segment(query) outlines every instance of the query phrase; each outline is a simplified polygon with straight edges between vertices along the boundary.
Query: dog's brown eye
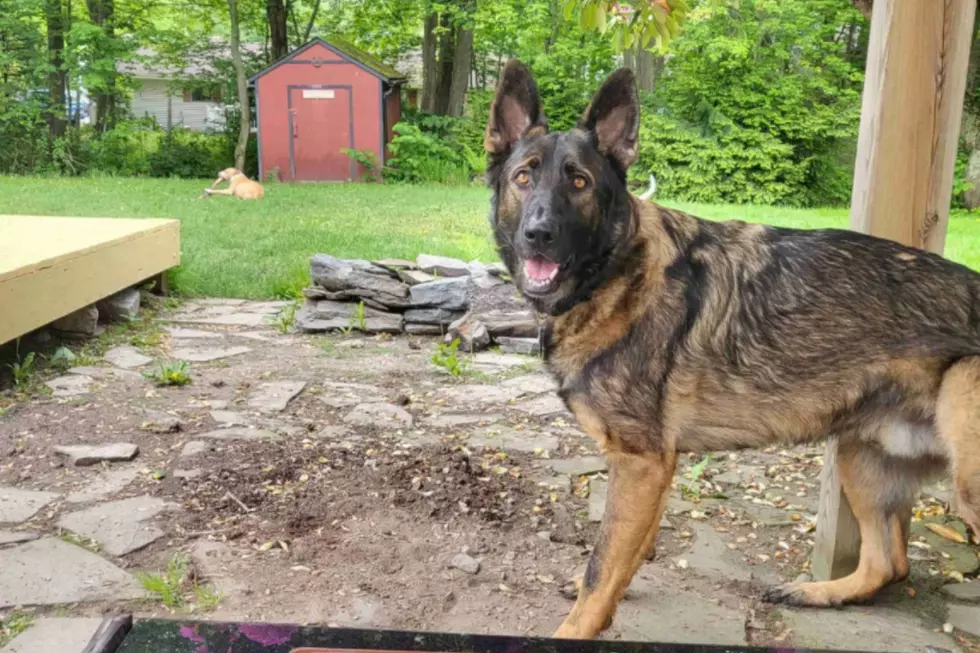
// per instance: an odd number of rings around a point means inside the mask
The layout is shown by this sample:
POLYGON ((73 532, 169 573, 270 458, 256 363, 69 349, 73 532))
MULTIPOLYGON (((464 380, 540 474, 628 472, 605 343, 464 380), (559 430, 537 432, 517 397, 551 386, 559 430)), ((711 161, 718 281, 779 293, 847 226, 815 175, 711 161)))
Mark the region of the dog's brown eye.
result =
POLYGON ((572 182, 575 189, 582 190, 587 186, 588 182, 585 177, 580 175, 573 176, 572 182))
POLYGON ((516 175, 515 180, 518 185, 522 186, 526 186, 530 181, 530 176, 528 172, 522 170, 516 175))

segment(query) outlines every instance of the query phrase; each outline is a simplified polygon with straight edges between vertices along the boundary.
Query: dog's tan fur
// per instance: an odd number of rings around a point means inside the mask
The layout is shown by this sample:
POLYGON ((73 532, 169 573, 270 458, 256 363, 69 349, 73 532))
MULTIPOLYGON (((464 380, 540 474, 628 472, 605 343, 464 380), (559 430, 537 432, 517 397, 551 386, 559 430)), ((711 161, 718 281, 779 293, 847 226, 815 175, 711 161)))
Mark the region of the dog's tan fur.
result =
POLYGON ((256 181, 250 179, 239 170, 235 168, 228 168, 219 172, 217 178, 211 186, 204 191, 205 195, 221 195, 250 200, 255 199, 261 199, 264 195, 264 190, 261 184, 256 181), (224 182, 229 182, 229 188, 222 190, 216 188, 224 182))
POLYGON ((524 67, 512 62, 504 71, 487 126, 488 178, 494 190, 493 221, 498 248, 515 281, 535 307, 548 315, 543 338, 547 362, 560 384, 560 393, 583 427, 609 457, 610 482, 606 514, 576 605, 555 636, 569 638, 594 638, 609 622, 638 565, 652 552, 679 453, 807 443, 835 434, 840 438, 838 465, 844 491, 860 524, 862 543, 858 570, 837 581, 780 585, 767 593, 767 599, 817 607, 870 599, 882 586, 907 576, 906 531, 915 492, 924 477, 952 468, 962 516, 976 533, 980 524, 980 275, 929 253, 847 231, 792 231, 737 222, 713 223, 639 199, 626 191, 625 171, 635 158, 639 106, 631 74, 617 71, 598 92, 580 126, 567 133, 547 134, 534 82, 524 67), (544 293, 531 284, 526 260, 543 258, 563 264, 544 293), (526 226, 548 223, 549 239, 540 240, 526 226))

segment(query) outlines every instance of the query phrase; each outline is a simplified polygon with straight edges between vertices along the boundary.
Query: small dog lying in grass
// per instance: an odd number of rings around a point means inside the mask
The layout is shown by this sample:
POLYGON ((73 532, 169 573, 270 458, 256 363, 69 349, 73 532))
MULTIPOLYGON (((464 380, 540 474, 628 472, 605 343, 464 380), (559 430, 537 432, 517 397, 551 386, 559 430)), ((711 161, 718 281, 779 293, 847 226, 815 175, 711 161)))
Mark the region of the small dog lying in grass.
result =
POLYGON ((264 194, 264 188, 257 182, 250 179, 239 170, 235 168, 228 168, 219 172, 216 180, 209 188, 204 190, 202 198, 212 195, 223 195, 236 197, 240 199, 261 199, 264 194), (217 190, 217 186, 225 181, 229 182, 229 188, 222 190, 217 190))

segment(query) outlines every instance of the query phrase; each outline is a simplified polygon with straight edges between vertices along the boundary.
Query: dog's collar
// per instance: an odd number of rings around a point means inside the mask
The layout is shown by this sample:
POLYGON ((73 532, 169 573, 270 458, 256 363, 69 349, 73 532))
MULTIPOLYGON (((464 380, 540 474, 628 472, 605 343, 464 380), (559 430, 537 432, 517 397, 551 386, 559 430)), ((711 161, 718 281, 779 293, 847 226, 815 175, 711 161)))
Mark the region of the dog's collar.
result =
POLYGON ((234 179, 238 177, 246 177, 243 172, 238 172, 229 179, 234 179))

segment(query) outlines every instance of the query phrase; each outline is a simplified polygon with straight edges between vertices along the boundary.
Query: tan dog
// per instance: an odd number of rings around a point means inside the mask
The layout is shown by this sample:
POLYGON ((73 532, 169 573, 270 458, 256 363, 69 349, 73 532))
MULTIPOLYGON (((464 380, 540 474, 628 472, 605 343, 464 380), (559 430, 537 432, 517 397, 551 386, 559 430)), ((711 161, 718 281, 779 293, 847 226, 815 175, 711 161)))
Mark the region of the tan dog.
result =
POLYGON ((264 188, 257 182, 250 179, 239 170, 235 168, 228 168, 219 172, 216 180, 209 188, 204 191, 204 196, 217 195, 224 195, 236 197, 240 199, 261 199, 264 195, 264 188), (217 186, 225 181, 229 182, 229 188, 222 190, 217 190, 217 186))

